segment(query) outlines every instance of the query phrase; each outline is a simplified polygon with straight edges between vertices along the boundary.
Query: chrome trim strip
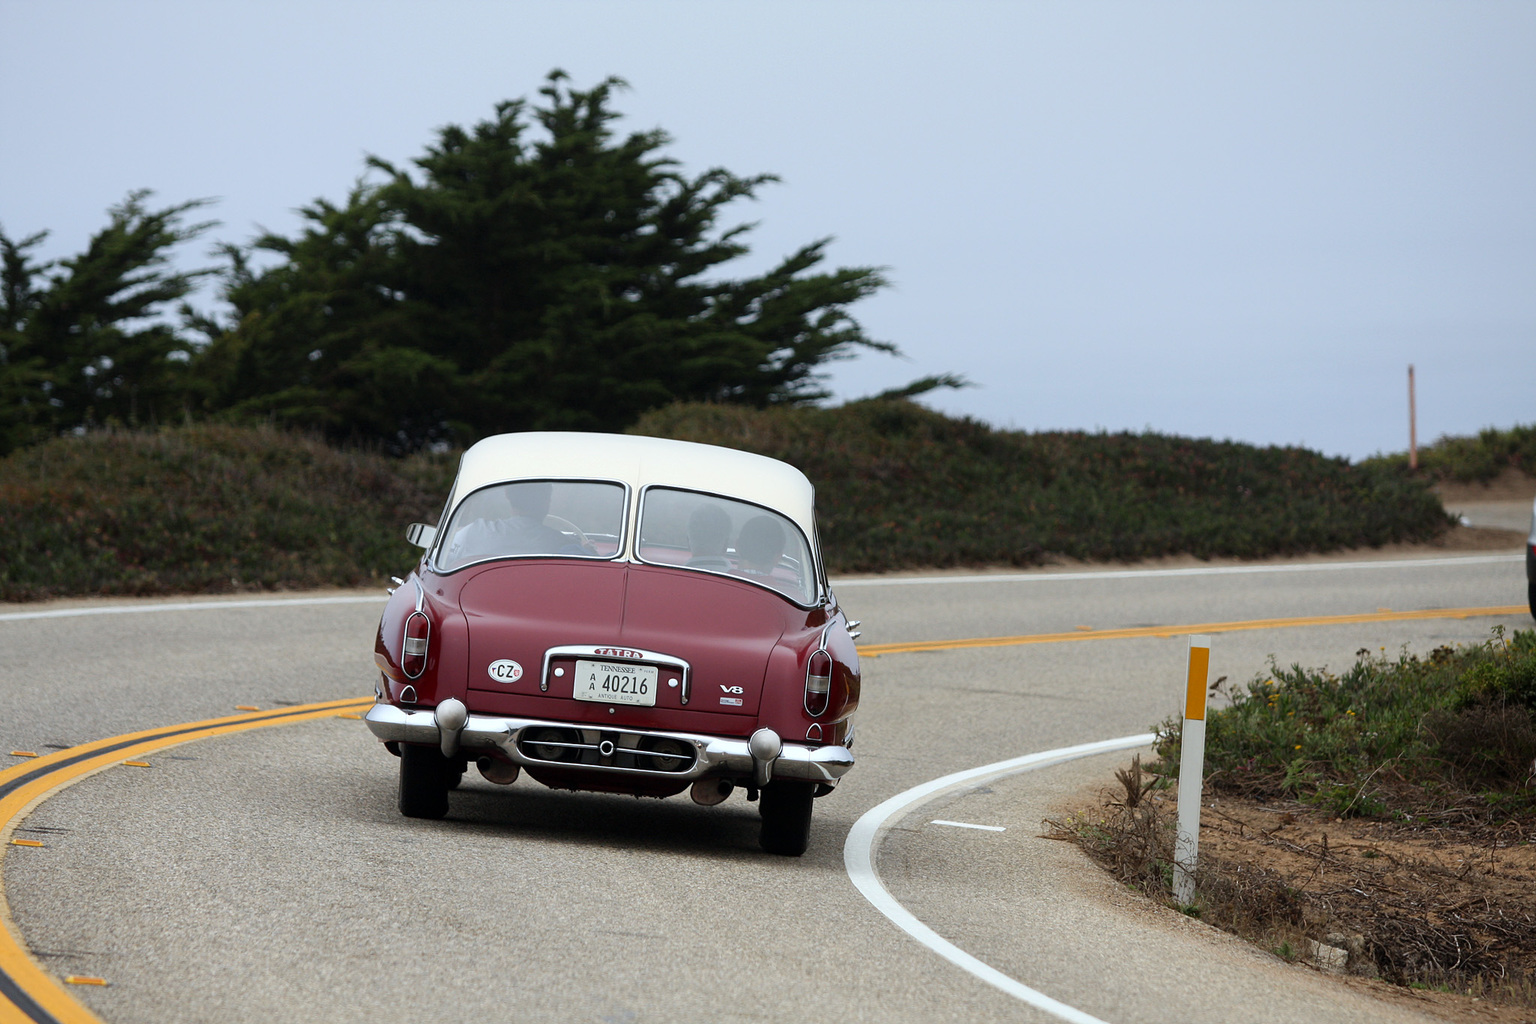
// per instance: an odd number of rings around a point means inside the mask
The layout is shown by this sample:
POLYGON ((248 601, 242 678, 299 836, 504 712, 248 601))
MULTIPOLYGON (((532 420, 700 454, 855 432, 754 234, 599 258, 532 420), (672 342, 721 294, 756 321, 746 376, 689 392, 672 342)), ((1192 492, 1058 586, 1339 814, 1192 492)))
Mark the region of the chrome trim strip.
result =
MULTIPOLYGON (((815 719, 820 716, 812 712, 809 706, 809 699, 811 694, 810 685, 810 663, 808 658, 806 673, 806 680, 804 686, 803 709, 815 719)), ((827 637, 831 627, 831 623, 822 630, 818 646, 812 654, 827 652, 827 637)), ((829 666, 829 689, 827 693, 827 701, 830 706, 830 680, 835 671, 835 664, 829 666)), ((822 713, 826 713, 825 707, 822 713)))
POLYGON ((421 608, 421 596, 420 587, 418 582, 418 608, 408 616, 402 629, 401 662, 400 667, 403 674, 409 679, 413 681, 421 677, 425 670, 429 653, 432 629, 431 618, 424 613, 421 608), (408 654, 407 647, 409 642, 410 622, 419 615, 427 624, 427 634, 424 640, 427 646, 423 649, 421 667, 413 674, 404 668, 405 660, 408 654))
MULTIPOLYGON (((682 760, 690 756, 685 753, 670 753, 654 751, 636 746, 621 746, 609 740, 603 740, 598 743, 571 742, 542 738, 529 738, 520 734, 515 742, 533 747, 553 747, 568 750, 596 752, 600 757, 612 757, 621 752, 637 758, 643 757, 653 760, 682 760)), ((570 762, 544 759, 525 754, 525 759, 530 763, 573 768, 600 768, 618 771, 634 771, 621 766, 595 765, 584 762, 570 762)), ((655 773, 687 777, 686 772, 654 769, 655 773)))
MULTIPOLYGON (((458 738, 460 751, 496 748, 513 764, 562 767, 598 773, 672 779, 717 776, 745 782, 754 778, 755 761, 747 739, 700 734, 628 728, 603 730, 630 736, 675 739, 694 747, 696 763, 686 772, 664 772, 647 769, 544 761, 528 757, 517 750, 522 730, 538 726, 578 730, 589 729, 591 724, 470 714, 458 738)), ((786 741, 772 765, 771 778, 833 783, 854 766, 854 756, 846 746, 814 746, 786 741)), ((381 741, 418 743, 439 746, 442 738, 433 710, 408 711, 391 704, 377 703, 364 718, 369 730, 381 741)))

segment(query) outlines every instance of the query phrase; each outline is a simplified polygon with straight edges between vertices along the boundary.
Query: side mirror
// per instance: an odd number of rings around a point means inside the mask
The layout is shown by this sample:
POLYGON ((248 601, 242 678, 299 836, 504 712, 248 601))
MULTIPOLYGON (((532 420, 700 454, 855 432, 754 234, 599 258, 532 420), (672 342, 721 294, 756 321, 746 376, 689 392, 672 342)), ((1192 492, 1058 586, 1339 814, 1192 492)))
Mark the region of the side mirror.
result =
POLYGON ((437 531, 435 527, 420 523, 413 523, 407 528, 406 537, 409 543, 424 549, 429 548, 434 543, 437 531))

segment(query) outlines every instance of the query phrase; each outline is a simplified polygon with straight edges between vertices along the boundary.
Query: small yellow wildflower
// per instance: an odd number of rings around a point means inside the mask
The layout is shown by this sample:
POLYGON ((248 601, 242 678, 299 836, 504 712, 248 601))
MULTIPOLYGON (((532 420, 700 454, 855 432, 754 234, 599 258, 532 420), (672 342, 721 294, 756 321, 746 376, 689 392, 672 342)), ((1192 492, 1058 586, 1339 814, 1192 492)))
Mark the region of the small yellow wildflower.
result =
POLYGON ((1298 744, 1296 744, 1294 749, 1298 750, 1302 749, 1302 745, 1298 744))

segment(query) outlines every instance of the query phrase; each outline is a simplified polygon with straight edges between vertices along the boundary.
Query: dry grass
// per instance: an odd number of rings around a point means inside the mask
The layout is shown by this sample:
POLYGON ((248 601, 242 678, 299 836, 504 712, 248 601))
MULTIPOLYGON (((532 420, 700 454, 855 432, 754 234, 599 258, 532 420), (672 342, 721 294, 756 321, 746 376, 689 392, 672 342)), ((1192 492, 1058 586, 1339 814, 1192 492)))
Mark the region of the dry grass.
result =
MULTIPOLYGON (((1493 1003, 1505 1008, 1496 1019, 1531 1020, 1536 1006, 1536 882, 1536 632, 1495 630, 1484 644, 1437 648, 1425 656, 1362 652, 1345 673, 1273 665, 1244 688, 1212 687, 1231 699, 1207 718, 1199 858, 1194 904, 1176 908, 1255 942, 1289 960, 1302 960, 1417 992, 1440 992, 1478 999, 1480 1016, 1493 1003)), ((1137 760, 1116 773, 1116 787, 1088 810, 1052 824, 1119 879, 1171 907, 1180 722, 1163 723, 1153 774, 1137 760)))
POLYGON ((1207 790, 1203 809, 1195 904, 1180 908, 1173 900, 1171 872, 1177 805, 1172 792, 1136 760, 1117 773, 1117 785, 1091 808, 1047 822, 1057 837, 1073 840, 1115 877, 1159 902, 1243 937, 1289 960, 1323 966, 1334 956, 1345 961, 1332 967, 1353 976, 1377 979, 1416 993, 1445 993, 1438 1011, 1465 1020, 1529 1020, 1536 1005, 1536 909, 1530 900, 1536 878, 1536 851, 1529 821, 1471 828, 1430 821, 1378 821, 1335 818, 1328 812, 1289 801, 1260 801, 1207 790))

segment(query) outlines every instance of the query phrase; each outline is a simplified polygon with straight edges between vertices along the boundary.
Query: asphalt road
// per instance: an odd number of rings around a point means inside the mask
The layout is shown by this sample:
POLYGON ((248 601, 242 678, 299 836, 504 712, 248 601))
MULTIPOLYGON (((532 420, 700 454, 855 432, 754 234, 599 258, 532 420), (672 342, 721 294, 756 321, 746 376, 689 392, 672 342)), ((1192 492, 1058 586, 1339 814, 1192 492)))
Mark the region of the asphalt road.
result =
MULTIPOLYGON (((91 776, 39 805, 14 833, 46 845, 4 848, 3 886, 16 932, 48 971, 105 978, 108 983, 70 991, 105 1022, 434 1020, 441 1021, 1046 1021, 1059 1019, 970 975, 897 929, 855 890, 844 868, 844 843, 855 820, 885 799, 941 775, 1040 750, 1143 732, 1178 706, 1186 643, 1179 635, 885 655, 867 660, 854 772, 818 806, 810 851, 798 860, 758 852, 755 808, 738 796, 719 807, 549 791, 526 779, 504 789, 469 775, 444 822, 405 820, 393 809, 395 763, 356 720, 329 718, 191 742, 91 776)), ((1105 782, 1122 757, 1111 755, 1005 779, 914 808, 883 835, 876 866, 892 895, 946 939, 1028 986, 1103 1021, 1421 1020, 1408 1008, 1377 1002, 1114 890, 1067 845, 1037 838, 1039 819, 1070 793, 1105 782), (1000 832, 931 824, 934 818, 995 826, 1000 832)), ((243 703, 267 708, 370 694, 372 635, 383 594, 342 603, 205 601, 192 610, 45 618, 10 617, 47 608, 0 608, 0 750, 48 751, 148 727, 220 717, 243 703)), ((1364 613, 1524 604, 1524 564, 1517 556, 1239 573, 1033 573, 989 580, 845 581, 836 588, 870 644, 1364 613)), ((1347 667, 1357 649, 1416 650, 1485 639, 1491 626, 1531 628, 1529 615, 1250 629, 1213 634, 1212 674, 1246 682, 1268 660, 1347 667)))

